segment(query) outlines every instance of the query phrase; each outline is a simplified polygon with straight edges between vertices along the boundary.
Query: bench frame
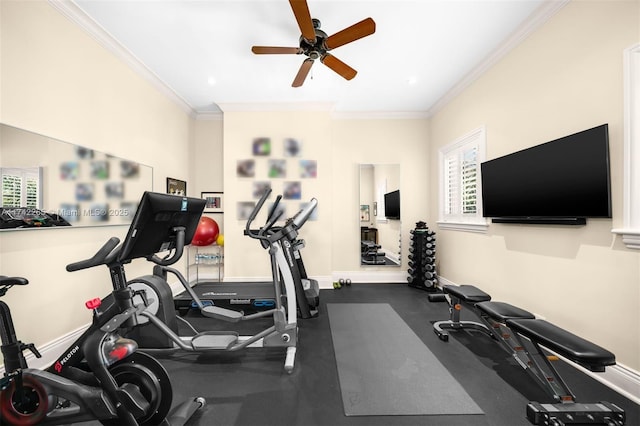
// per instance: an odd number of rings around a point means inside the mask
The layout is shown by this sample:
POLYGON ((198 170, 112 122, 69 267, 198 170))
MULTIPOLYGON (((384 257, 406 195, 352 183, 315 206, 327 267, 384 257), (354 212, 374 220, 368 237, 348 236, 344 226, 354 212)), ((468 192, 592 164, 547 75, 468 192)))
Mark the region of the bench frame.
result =
MULTIPOLYGON (((550 425, 581 424, 604 424, 614 426, 621 426, 625 424, 625 411, 611 403, 601 402, 594 404, 577 403, 575 396, 551 362, 561 359, 555 355, 548 355, 539 343, 520 334, 508 326, 508 319, 525 318, 516 316, 504 317, 490 314, 488 307, 498 306, 495 302, 491 302, 491 297, 485 293, 486 297, 480 303, 478 296, 471 302, 447 290, 448 285, 443 287, 444 291, 449 302, 450 319, 433 323, 434 331, 440 339, 446 342, 449 336, 443 329, 461 330, 468 329, 483 332, 498 342, 515 360, 554 400, 555 404, 542 404, 531 401, 527 406, 527 418, 534 424, 550 425), (480 322, 460 320, 461 311, 464 306, 479 318, 480 322)), ((507 304, 501 304, 529 314, 526 318, 534 318, 533 314, 507 304)), ((472 286, 467 286, 475 290, 482 291, 472 286)))

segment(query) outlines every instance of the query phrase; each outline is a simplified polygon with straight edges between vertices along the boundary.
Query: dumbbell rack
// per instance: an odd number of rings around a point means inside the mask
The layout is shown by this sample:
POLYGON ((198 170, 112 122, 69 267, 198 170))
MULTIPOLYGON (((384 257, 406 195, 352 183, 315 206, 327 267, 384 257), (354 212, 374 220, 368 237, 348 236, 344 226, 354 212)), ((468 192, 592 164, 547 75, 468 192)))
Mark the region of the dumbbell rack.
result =
POLYGON ((435 232, 429 229, 425 222, 416 222, 416 228, 411 230, 409 254, 408 285, 413 287, 431 292, 435 292, 439 291, 437 284, 438 280, 435 267, 436 251, 436 241, 435 232))

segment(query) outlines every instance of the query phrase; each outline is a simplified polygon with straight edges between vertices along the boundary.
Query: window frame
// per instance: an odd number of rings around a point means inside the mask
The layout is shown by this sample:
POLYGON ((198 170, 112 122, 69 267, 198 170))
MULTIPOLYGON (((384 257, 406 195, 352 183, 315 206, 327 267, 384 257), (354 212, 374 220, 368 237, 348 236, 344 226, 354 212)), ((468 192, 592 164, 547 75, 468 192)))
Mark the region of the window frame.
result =
MULTIPOLYGON (((486 233, 488 229, 488 220, 482 216, 482 193, 480 164, 485 161, 486 143, 486 129, 484 125, 462 136, 443 147, 439 151, 439 219, 437 223, 440 229, 455 230, 473 232, 486 233), (476 149, 476 165, 477 169, 476 180, 476 211, 474 215, 462 213, 463 200, 461 191, 457 201, 458 212, 452 213, 447 213, 448 198, 449 176, 444 174, 448 170, 445 163, 452 155, 459 155, 472 149, 476 149)), ((462 172, 459 168, 456 179, 461 180, 462 172)))

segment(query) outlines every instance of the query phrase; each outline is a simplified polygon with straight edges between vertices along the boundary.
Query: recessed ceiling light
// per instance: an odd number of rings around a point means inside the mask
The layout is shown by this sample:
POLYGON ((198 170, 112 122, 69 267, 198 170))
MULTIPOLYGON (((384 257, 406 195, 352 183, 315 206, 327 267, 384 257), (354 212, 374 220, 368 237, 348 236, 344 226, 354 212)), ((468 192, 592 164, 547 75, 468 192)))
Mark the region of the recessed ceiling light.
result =
POLYGON ((415 85, 417 82, 417 78, 415 77, 411 77, 407 79, 407 84, 410 85, 415 85))
POLYGON ((211 85, 212 86, 216 84, 216 82, 215 78, 211 76, 212 77, 209 77, 207 81, 209 85, 211 85))

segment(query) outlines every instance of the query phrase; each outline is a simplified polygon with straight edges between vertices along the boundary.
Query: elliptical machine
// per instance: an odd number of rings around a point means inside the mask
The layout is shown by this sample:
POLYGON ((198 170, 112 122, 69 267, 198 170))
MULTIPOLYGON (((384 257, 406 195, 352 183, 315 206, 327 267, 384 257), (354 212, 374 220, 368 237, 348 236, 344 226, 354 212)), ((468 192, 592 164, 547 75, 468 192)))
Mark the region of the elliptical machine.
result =
MULTIPOLYGON (((227 282, 198 282, 189 284, 190 290, 182 278, 177 276, 185 290, 174 296, 174 305, 180 316, 184 316, 194 308, 202 312, 203 306, 213 305, 243 312, 246 315, 275 308, 276 303, 273 279, 269 281, 227 282)), ((311 210, 302 209, 294 216, 286 220, 285 226, 276 226, 271 219, 277 211, 277 207, 283 196, 278 195, 269 212, 267 223, 258 230, 245 230, 244 234, 252 238, 256 235, 273 235, 282 230, 281 236, 285 236, 290 244, 285 244, 281 239, 281 245, 287 259, 289 268, 293 277, 298 299, 298 319, 317 317, 319 308, 319 285, 317 280, 308 277, 301 252, 305 245, 305 240, 298 238, 298 232, 313 211, 317 206, 317 200, 313 199, 309 202, 314 205, 311 210), (304 294, 306 301, 300 296, 304 294)), ((163 277, 166 281, 166 272, 174 273, 169 270, 154 269, 154 273, 164 273, 163 277)), ((264 249, 270 249, 265 240, 259 240, 264 249)))
MULTIPOLYGON (((160 265, 154 266, 154 274, 132 279, 128 285, 142 295, 140 302, 149 308, 139 313, 139 325, 127 335, 136 340, 141 347, 148 349, 181 350, 192 352, 225 351, 236 351, 249 347, 286 347, 286 354, 284 366, 286 372, 291 373, 294 367, 297 341, 297 309, 300 308, 303 317, 310 317, 309 305, 303 289, 298 292, 297 283, 293 276, 295 269, 290 240, 295 238, 295 222, 300 226, 309 216, 318 203, 315 199, 296 217, 290 226, 283 227, 273 232, 267 232, 280 217, 274 213, 276 209, 272 208, 266 225, 258 232, 252 231, 250 227, 271 191, 267 191, 259 201, 247 221, 245 233, 251 237, 260 240, 264 247, 269 249, 276 306, 272 309, 247 315, 241 312, 212 305, 203 306, 180 271, 160 265), (246 321, 271 316, 273 320, 273 325, 252 336, 242 336, 234 331, 210 331, 198 332, 185 320, 176 315, 171 289, 166 280, 167 272, 175 275, 199 306, 201 313, 205 316, 230 322, 246 321), (178 320, 184 323, 195 333, 190 336, 182 336, 178 334, 178 320)), ((141 233, 138 237, 143 241, 147 234, 141 233)))
MULTIPOLYGON (((97 420, 106 425, 183 425, 205 402, 203 398, 193 398, 180 405, 169 415, 173 398, 171 382, 165 369, 155 358, 137 351, 138 346, 135 341, 121 337, 122 330, 135 325, 136 315, 145 307, 137 307, 132 304, 133 291, 126 284, 124 265, 137 257, 151 257, 156 251, 135 243, 135 235, 148 219, 144 213, 152 194, 145 192, 124 244, 119 247, 119 239, 114 237, 108 240, 92 258, 67 265, 66 269, 70 272, 106 264, 109 269, 113 288, 110 305, 101 309, 101 299, 94 299, 86 303, 87 308, 93 310, 93 321, 87 330, 46 370, 29 369, 22 351, 30 349, 36 357, 41 357, 33 344, 24 344, 17 339, 10 310, 6 303, 0 301, 0 333, 5 372, 0 381, 0 423, 15 425, 50 424, 66 424, 84 421, 97 420)), ((204 206, 204 200, 155 194, 162 197, 172 197, 171 204, 175 207, 165 211, 164 222, 157 221, 151 227, 157 228, 156 224, 182 229, 173 245, 182 247, 186 228, 192 236, 204 206), (195 225, 190 227, 188 220, 195 216, 195 225)), ((29 284, 25 278, 1 276, 0 281, 0 296, 4 295, 12 286, 29 284)), ((157 260, 167 265, 179 260, 179 255, 157 260)))

